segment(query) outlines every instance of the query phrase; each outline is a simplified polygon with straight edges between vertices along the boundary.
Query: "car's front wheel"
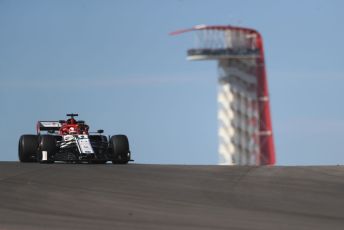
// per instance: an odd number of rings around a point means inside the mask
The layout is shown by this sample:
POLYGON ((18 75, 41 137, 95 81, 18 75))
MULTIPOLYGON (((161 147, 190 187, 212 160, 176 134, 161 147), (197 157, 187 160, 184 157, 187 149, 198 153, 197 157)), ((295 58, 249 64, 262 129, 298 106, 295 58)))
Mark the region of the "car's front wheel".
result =
POLYGON ((126 164, 130 161, 131 157, 130 153, 129 142, 127 136, 123 135, 115 135, 110 138, 110 148, 112 151, 112 163, 115 164, 126 164))
POLYGON ((18 154, 20 162, 36 162, 36 157, 38 145, 38 139, 37 135, 22 135, 19 140, 18 149, 18 154))

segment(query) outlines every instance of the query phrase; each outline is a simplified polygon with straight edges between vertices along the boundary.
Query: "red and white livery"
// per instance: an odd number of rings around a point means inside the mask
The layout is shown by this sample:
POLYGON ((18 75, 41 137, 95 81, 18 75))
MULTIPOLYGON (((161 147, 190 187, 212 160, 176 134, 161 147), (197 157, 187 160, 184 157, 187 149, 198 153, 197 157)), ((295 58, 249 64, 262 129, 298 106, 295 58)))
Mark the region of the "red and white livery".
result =
POLYGON ((103 130, 99 130, 96 132, 89 132, 89 127, 84 121, 74 119, 79 114, 67 114, 68 118, 67 120, 53 121, 37 121, 37 135, 31 134, 22 135, 19 140, 18 154, 20 162, 29 162, 52 163, 56 161, 59 161, 75 163, 83 162, 94 163, 106 163, 108 160, 115 164, 125 164, 132 160, 127 136, 123 135, 118 135, 108 136, 102 135, 103 130))

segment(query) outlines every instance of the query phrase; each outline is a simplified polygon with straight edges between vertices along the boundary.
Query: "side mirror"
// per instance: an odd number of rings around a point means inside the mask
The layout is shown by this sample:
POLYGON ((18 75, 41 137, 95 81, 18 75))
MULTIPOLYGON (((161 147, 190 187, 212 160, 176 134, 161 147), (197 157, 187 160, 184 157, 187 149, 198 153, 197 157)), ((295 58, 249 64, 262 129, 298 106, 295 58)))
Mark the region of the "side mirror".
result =
POLYGON ((104 133, 104 130, 100 129, 101 130, 97 130, 97 133, 101 134, 104 133))

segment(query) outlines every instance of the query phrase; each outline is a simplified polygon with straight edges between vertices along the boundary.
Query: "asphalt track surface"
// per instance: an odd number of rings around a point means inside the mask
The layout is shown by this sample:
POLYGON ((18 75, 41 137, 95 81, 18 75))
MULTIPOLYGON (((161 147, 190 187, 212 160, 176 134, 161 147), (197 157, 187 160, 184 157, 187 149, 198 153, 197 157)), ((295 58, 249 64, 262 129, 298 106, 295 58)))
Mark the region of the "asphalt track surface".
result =
POLYGON ((253 229, 269 230, 298 229, 344 229, 344 166, 302 167, 249 167, 148 165, 132 164, 127 165, 49 164, 2 162, 0 166, 0 229, 198 229, 236 229, 240 230, 253 229))

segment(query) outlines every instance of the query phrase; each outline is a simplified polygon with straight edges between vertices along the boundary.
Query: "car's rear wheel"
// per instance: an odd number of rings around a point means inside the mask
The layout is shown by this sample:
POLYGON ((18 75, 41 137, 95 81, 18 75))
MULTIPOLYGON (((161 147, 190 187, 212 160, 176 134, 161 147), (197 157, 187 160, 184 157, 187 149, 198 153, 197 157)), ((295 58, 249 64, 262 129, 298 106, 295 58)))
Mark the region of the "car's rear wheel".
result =
POLYGON ((39 150, 37 156, 37 161, 41 163, 52 163, 55 161, 53 160, 55 153, 56 155, 57 149, 56 140, 54 136, 50 135, 44 135, 40 136, 39 146, 39 150), (46 154, 46 159, 44 159, 44 154, 46 154))
POLYGON ((22 135, 19 140, 18 149, 18 154, 20 162, 36 162, 36 158, 38 145, 38 139, 37 135, 22 135))
POLYGON ((115 135, 110 138, 110 147, 112 150, 112 163, 115 164, 127 164, 130 160, 130 153, 129 142, 127 136, 123 135, 115 135))

